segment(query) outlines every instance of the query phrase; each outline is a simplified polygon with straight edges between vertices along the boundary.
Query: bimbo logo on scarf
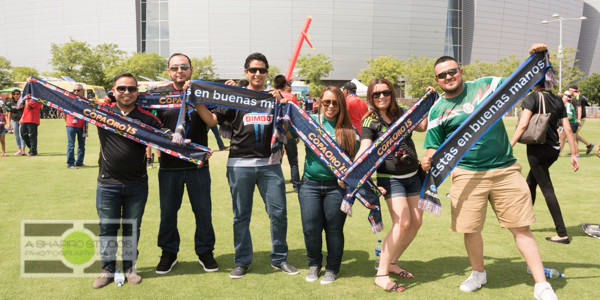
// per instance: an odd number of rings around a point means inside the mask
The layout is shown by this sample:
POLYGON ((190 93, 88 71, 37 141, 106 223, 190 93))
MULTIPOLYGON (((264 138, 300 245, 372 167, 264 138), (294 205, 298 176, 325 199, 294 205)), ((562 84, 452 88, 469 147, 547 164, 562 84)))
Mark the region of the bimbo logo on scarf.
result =
POLYGON ((268 125, 272 123, 273 121, 273 116, 274 115, 270 114, 251 113, 247 114, 243 117, 244 125, 268 125))

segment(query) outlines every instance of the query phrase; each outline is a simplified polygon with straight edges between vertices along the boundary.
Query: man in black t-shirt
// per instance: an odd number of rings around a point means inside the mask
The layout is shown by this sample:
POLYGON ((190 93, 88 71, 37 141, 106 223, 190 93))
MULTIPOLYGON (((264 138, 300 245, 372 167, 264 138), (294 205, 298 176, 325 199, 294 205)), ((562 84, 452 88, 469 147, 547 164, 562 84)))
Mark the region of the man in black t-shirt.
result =
MULTIPOLYGON (((117 236, 120 225, 123 219, 123 247, 127 246, 131 247, 123 250, 123 267, 128 284, 139 284, 143 278, 136 272, 135 263, 137 256, 137 241, 132 248, 133 243, 124 242, 126 237, 138 241, 142 219, 148 194, 148 179, 145 161, 145 146, 130 139, 98 127, 98 134, 100 142, 99 169, 96 198, 96 206, 100 224, 100 249, 102 272, 93 285, 94 289, 104 287, 112 281, 116 265, 116 254, 118 249, 117 236)), ((150 126, 169 132, 167 128, 153 115, 136 105, 136 101, 138 96, 137 81, 133 75, 126 73, 115 76, 113 83, 113 92, 116 102, 109 105, 115 112, 140 121, 150 126)))
POLYGON ((575 131, 575 136, 578 142, 583 142, 586 146, 586 156, 594 149, 594 145, 589 142, 579 134, 585 122, 586 116, 586 106, 589 106, 586 97, 580 93, 576 84, 569 87, 570 94, 573 95, 573 104, 576 110, 576 115, 579 125, 576 132, 575 131))
MULTIPOLYGON (((215 241, 215 235, 212 223, 211 210, 211 179, 207 161, 201 166, 167 155, 163 155, 160 162, 160 168, 158 174, 160 199, 161 219, 157 244, 163 250, 160 261, 156 268, 156 274, 167 274, 177 262, 177 254, 179 250, 180 238, 177 226, 177 214, 181 206, 185 185, 195 218, 196 229, 194 237, 195 249, 200 264, 206 272, 218 272, 218 265, 213 256, 215 241)), ((187 89, 193 70, 189 57, 180 53, 175 53, 170 58, 168 64, 168 71, 173 83, 154 90, 159 92, 182 93, 187 89)), ((188 130, 185 137, 198 144, 207 146, 207 126, 211 127, 217 124, 216 118, 204 105, 194 104, 195 111, 189 114, 185 114, 188 130)), ((179 116, 179 110, 158 110, 158 118, 169 128, 175 132, 179 116)))

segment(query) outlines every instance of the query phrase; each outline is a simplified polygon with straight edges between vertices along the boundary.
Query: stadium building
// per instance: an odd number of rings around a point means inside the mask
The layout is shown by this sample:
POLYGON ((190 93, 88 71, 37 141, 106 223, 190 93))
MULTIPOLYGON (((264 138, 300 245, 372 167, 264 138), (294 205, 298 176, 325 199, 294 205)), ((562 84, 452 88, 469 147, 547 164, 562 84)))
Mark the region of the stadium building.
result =
POLYGON ((173 52, 183 52, 192 57, 212 56, 221 79, 240 78, 243 73, 243 61, 250 52, 263 52, 271 63, 285 73, 300 31, 307 17, 311 15, 312 21, 308 33, 315 50, 305 45, 300 55, 323 53, 331 58, 334 69, 326 80, 345 81, 353 78, 367 66, 365 59, 391 55, 400 59, 415 56, 437 57, 443 55, 452 55, 465 65, 476 60, 491 62, 512 55, 525 58, 530 45, 535 42, 544 42, 555 51, 559 44, 559 21, 543 25, 541 20, 552 20, 553 13, 565 18, 588 17, 586 21, 574 20, 563 22, 562 45, 579 49, 577 56, 579 66, 586 75, 600 71, 599 39, 598 34, 600 23, 600 0, 348 0, 143 0, 129 1, 107 0, 56 0, 2 0, 0 4, 0 55, 11 61, 12 66, 29 66, 41 71, 52 71, 49 64, 51 43, 62 44, 72 39, 96 45, 103 43, 114 43, 127 52, 155 52, 167 58, 173 52))

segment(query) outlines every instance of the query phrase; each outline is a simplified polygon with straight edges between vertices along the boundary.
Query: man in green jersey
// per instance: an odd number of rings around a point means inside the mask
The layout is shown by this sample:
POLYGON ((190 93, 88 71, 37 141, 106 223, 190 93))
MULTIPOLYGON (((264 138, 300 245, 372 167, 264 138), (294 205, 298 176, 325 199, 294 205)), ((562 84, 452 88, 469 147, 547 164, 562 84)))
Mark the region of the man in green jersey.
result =
MULTIPOLYGON (((531 270, 536 283, 534 293, 535 299, 558 299, 545 277, 540 253, 536 242, 530 230, 530 225, 535 222, 530 193, 525 180, 520 173, 521 165, 516 162, 503 122, 499 120, 466 154, 451 173, 452 185, 450 193, 452 217, 452 230, 463 233, 465 245, 472 268, 472 273, 460 286, 461 290, 467 292, 475 291, 488 282, 484 267, 483 242, 481 233, 485 220, 487 205, 489 201, 502 227, 508 228, 512 232, 517 246, 531 270)), ((505 78, 486 77, 470 82, 464 82, 462 78, 463 71, 455 59, 447 55, 438 59, 434 65, 435 79, 444 93, 430 111, 425 142, 426 154, 421 163, 425 170, 431 169, 431 157, 444 142, 496 88, 502 84, 505 78)), ((530 53, 546 51, 546 44, 535 44, 531 46, 530 53)))

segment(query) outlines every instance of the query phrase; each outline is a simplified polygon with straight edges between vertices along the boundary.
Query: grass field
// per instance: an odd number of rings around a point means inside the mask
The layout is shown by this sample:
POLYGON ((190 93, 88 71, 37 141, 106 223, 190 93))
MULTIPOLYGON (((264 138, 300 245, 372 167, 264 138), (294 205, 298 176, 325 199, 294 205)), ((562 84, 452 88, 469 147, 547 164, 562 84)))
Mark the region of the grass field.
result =
MULTIPOLYGON (((463 293, 457 287, 471 273, 461 235, 450 231, 449 200, 444 197, 450 185, 446 181, 440 189, 443 207, 441 218, 425 213, 423 227, 398 264, 415 275, 412 279, 394 278, 408 290, 399 295, 386 293, 373 285, 374 247, 378 238, 371 233, 367 220, 367 210, 356 203, 353 218, 348 218, 345 226, 346 244, 339 280, 325 287, 317 283, 307 283, 304 279, 307 269, 297 194, 287 193, 289 261, 301 270, 301 275, 289 276, 271 268, 269 257, 270 248, 269 221, 257 192, 251 229, 254 243, 254 259, 250 273, 242 279, 232 280, 228 275, 233 266, 232 211, 225 171, 228 152, 215 152, 211 159, 213 218, 216 235, 215 256, 221 269, 215 273, 205 273, 198 264, 193 248, 193 218, 189 203, 185 199, 179 215, 180 232, 182 240, 178 264, 169 275, 158 276, 153 272, 161 254, 156 242, 160 216, 157 181, 157 168, 149 170, 150 191, 142 226, 138 269, 143 278, 142 285, 135 286, 126 284, 119 289, 114 283, 100 290, 91 289, 94 278, 66 278, 56 277, 28 278, 20 276, 20 220, 25 219, 96 219, 95 198, 99 146, 95 127, 90 129, 85 162, 92 167, 75 170, 66 169, 66 137, 63 120, 43 120, 39 130, 39 156, 31 158, 10 156, 0 158, 0 231, 2 237, 0 267, 0 298, 96 298, 100 299, 167 298, 275 299, 279 298, 328 299, 351 298, 355 299, 400 297, 407 299, 532 299, 534 281, 526 272, 526 265, 515 246, 509 231, 500 228, 492 211, 488 209, 487 222, 483 233, 488 284, 476 293, 463 293)), ((555 268, 566 274, 567 279, 552 279, 551 283, 561 299, 599 299, 600 263, 598 256, 600 240, 589 237, 581 230, 581 223, 600 223, 600 187, 600 158, 584 155, 584 146, 580 144, 580 172, 572 173, 567 158, 560 158, 551 169, 552 178, 572 243, 565 245, 546 242, 545 237, 555 235, 553 222, 540 192, 535 207, 537 222, 532 227, 546 266, 555 268)), ((582 133, 595 144, 600 138, 600 120, 588 120, 582 133)), ((524 144, 515 146, 515 154, 527 172, 524 144)), ((12 155, 16 150, 13 135, 6 135, 7 152, 12 155)), ((505 121, 510 136, 514 130, 516 119, 508 117, 505 121)), ((417 145, 423 145, 424 134, 418 133, 413 136, 417 145)), ((390 221, 387 209, 383 204, 384 225, 388 226, 390 221)), ((215 147, 214 136, 209 132, 209 146, 215 147)), ((289 176, 289 165, 284 161, 284 175, 289 176)), ((299 147, 301 166, 303 162, 304 147, 299 147)), ((288 182, 287 191, 293 190, 288 182)))

